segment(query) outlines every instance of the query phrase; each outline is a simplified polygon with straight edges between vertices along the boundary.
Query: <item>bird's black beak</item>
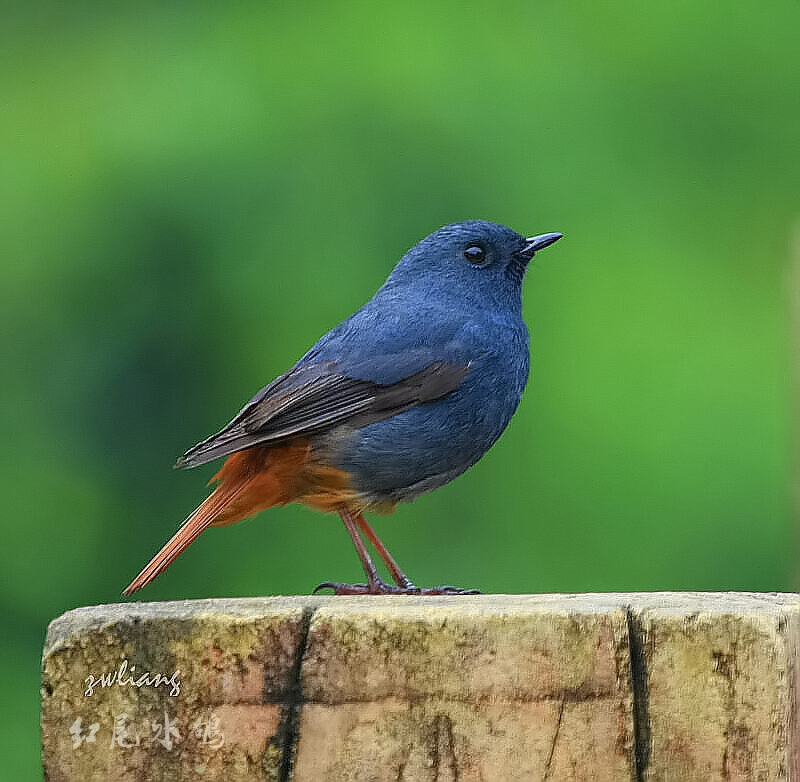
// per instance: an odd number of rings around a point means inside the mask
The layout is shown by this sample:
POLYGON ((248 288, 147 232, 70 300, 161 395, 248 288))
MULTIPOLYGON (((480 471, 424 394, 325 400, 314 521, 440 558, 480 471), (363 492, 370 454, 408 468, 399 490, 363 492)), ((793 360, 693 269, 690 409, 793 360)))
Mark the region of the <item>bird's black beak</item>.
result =
POLYGON ((533 257, 536 252, 545 248, 562 238, 563 234, 556 232, 526 238, 527 245, 517 253, 518 256, 528 261, 533 257))

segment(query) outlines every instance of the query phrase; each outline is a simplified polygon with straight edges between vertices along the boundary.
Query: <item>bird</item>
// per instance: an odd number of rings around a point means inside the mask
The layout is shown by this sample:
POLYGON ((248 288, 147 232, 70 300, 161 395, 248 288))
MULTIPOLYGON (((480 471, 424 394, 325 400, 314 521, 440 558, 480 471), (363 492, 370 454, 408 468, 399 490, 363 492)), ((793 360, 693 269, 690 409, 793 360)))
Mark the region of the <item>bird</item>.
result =
POLYGON ((451 586, 419 587, 406 576, 365 518, 364 512, 390 513, 398 506, 446 484, 475 464, 501 436, 518 406, 529 375, 529 334, 522 316, 522 282, 533 255, 562 238, 561 232, 526 237, 503 225, 483 220, 469 220, 446 225, 419 241, 401 259, 369 302, 318 340, 293 367, 260 390, 223 429, 188 450, 174 466, 188 469, 226 457, 212 481, 216 486, 122 593, 131 596, 165 570, 205 529, 232 524, 275 506, 297 503, 341 517, 365 572, 365 584, 324 581, 313 592, 328 588, 336 595, 397 594, 429 595, 477 593, 451 586), (365 538, 383 561, 395 584, 382 580, 365 543, 365 538))

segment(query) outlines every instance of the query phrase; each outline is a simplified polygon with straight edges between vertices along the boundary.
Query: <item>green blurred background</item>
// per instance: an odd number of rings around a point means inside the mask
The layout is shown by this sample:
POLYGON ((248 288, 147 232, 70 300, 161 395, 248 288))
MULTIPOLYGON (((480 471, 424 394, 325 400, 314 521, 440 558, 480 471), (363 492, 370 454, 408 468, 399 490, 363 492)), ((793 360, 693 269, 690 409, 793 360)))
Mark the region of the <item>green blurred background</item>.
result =
MULTIPOLYGON (((47 622, 68 608, 121 600, 120 591, 201 499, 214 466, 186 473, 170 469, 176 455, 226 422, 250 396, 371 295, 407 248, 443 223, 477 217, 503 222, 524 233, 563 231, 567 238, 538 258, 525 285, 525 312, 532 334, 533 380, 511 427, 489 456, 456 483, 374 522, 398 560, 420 584, 453 583, 495 592, 691 589, 791 590, 796 588, 793 292, 800 283, 800 59, 797 52, 800 4, 703 4, 677 3, 170 3, 3 3, 0 35, 0 266, 4 510, 0 592, 4 625, 0 670, 4 774, 10 779, 38 778, 38 661, 47 622)), ((207 533, 140 597, 147 600, 308 592, 325 579, 361 580, 359 564, 340 520, 293 506, 264 513, 257 521, 207 533)))

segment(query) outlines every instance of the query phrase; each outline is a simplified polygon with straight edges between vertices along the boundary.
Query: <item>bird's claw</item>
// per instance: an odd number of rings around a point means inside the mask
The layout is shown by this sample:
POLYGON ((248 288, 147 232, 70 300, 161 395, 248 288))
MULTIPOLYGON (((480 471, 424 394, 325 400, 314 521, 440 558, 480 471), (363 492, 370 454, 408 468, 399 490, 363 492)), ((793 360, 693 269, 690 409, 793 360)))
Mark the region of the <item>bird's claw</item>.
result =
POLYGON ((344 594, 368 594, 368 584, 353 584, 351 585, 338 582, 327 581, 320 584, 312 591, 312 595, 316 595, 322 590, 327 589, 331 589, 335 595, 344 594))
POLYGON ((461 588, 449 585, 440 586, 421 590, 423 594, 436 595, 474 595, 483 594, 479 589, 469 589, 461 588))
POLYGON ((480 590, 474 589, 464 589, 448 585, 428 588, 417 586, 410 582, 401 586, 397 586, 385 583, 380 579, 372 583, 362 584, 348 584, 330 581, 319 584, 311 593, 315 595, 324 589, 331 589, 334 595, 406 595, 429 596, 452 595, 472 595, 481 594, 480 590))

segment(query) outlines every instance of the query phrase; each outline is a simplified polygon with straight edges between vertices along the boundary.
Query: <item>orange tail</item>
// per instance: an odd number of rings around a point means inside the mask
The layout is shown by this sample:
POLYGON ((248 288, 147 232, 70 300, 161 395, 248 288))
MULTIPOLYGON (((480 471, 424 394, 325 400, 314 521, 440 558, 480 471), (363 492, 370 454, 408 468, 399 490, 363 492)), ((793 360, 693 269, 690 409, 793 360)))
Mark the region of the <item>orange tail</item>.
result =
POLYGON ((176 558, 208 527, 231 524, 272 506, 289 502, 295 499, 295 487, 310 450, 308 442, 298 442, 274 449, 253 448, 231 455, 212 479, 219 483, 210 496, 189 516, 180 528, 122 593, 127 596, 146 586, 173 563, 176 558))

